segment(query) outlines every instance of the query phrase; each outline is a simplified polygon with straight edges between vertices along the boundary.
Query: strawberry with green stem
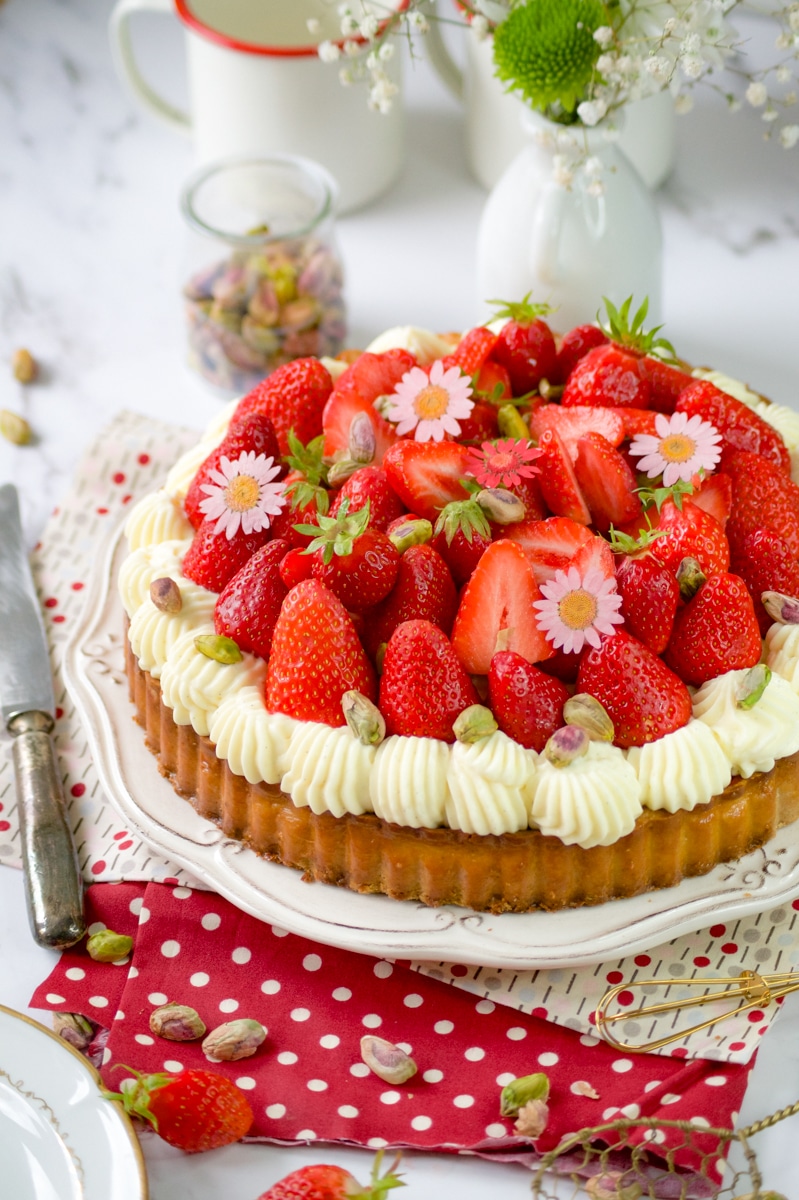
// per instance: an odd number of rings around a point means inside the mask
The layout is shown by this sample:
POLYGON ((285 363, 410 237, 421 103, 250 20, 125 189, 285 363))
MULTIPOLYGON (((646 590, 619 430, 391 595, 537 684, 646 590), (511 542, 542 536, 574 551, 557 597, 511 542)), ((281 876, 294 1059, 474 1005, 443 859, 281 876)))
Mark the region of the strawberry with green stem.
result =
POLYGON ((396 1173, 399 1162, 399 1154, 385 1173, 381 1175, 382 1149, 376 1156, 369 1183, 364 1187, 345 1168, 329 1164, 309 1164, 294 1171, 274 1184, 259 1196, 257 1200, 383 1200, 387 1191, 405 1185, 396 1173))
POLYGON ((315 523, 319 514, 328 514, 331 492, 328 487, 328 467, 322 456, 323 440, 321 434, 304 445, 291 429, 287 436, 289 452, 284 458, 290 470, 285 481, 285 494, 288 502, 281 513, 272 522, 273 537, 285 538, 291 546, 302 546, 307 545, 311 535, 300 535, 295 527, 303 521, 315 523))
POLYGON ((386 531, 391 522, 406 514, 405 506, 392 487, 384 470, 380 467, 373 465, 366 465, 356 469, 350 477, 343 483, 336 496, 331 509, 331 515, 336 516, 344 501, 350 502, 348 510, 351 515, 369 503, 370 523, 375 528, 386 531))
POLYGON ((727 570, 729 566, 729 543, 724 529, 712 514, 692 501, 693 483, 680 481, 668 488, 641 488, 638 493, 645 507, 642 517, 628 524, 622 531, 636 537, 643 531, 651 528, 664 534, 651 546, 651 554, 674 575, 683 559, 689 557, 696 559, 705 575, 727 570))
POLYGON ((313 538, 304 552, 313 558, 311 576, 325 584, 350 612, 364 612, 383 600, 393 588, 399 567, 399 554, 387 534, 370 524, 370 504, 368 499, 363 507, 349 514, 349 499, 345 498, 335 516, 319 515, 315 525, 298 525, 297 532, 313 538))
POLYGON ((727 672, 751 667, 760 661, 762 650, 760 631, 752 600, 743 579, 729 572, 719 572, 708 577, 677 616, 672 636, 664 656, 665 663, 686 683, 696 687, 727 672))
POLYGON ((520 302, 488 301, 497 308, 493 319, 506 319, 505 323, 499 333, 496 345, 491 353, 491 358, 507 370, 514 395, 519 396, 537 390, 543 378, 552 383, 556 374, 557 350, 553 333, 543 318, 553 311, 549 305, 531 303, 529 292, 520 302))
POLYGON ((628 297, 618 309, 605 297, 606 320, 599 323, 612 342, 641 357, 641 367, 650 385, 649 408, 668 413, 674 412, 678 398, 686 387, 692 383, 693 377, 678 360, 673 346, 666 338, 659 336, 662 324, 647 330, 644 323, 648 314, 648 299, 645 298, 638 310, 630 317, 632 297, 628 297))
POLYGON ((655 529, 645 530, 635 539, 611 527, 609 534, 610 544, 616 555, 616 588, 622 599, 621 611, 627 632, 634 636, 656 654, 663 654, 671 636, 680 599, 680 589, 675 573, 666 569, 653 555, 651 547, 665 532, 655 529))
POLYGON ((218 1073, 203 1069, 188 1068, 176 1073, 143 1074, 126 1067, 134 1078, 125 1081, 127 1086, 119 1093, 103 1092, 106 1098, 119 1101, 129 1115, 148 1121, 163 1140, 187 1153, 194 1153, 224 1146, 240 1140, 249 1132, 255 1117, 243 1092, 229 1079, 218 1073))
MULTIPOLYGON (((482 557, 492 543, 493 537, 491 526, 485 513, 472 495, 469 499, 453 501, 443 507, 434 526, 434 536, 432 544, 447 565, 456 584, 460 586, 468 582, 482 557)), ((474 486, 474 480, 463 479, 464 489, 474 486)))

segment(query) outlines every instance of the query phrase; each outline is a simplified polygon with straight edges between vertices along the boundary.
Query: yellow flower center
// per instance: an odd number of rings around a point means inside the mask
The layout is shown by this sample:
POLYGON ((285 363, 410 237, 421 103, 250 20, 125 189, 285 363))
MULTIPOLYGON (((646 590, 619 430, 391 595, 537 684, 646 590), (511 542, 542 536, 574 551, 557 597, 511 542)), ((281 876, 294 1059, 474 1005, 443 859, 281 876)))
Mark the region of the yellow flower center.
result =
POLYGON ((659 443, 659 452, 664 459, 671 463, 678 463, 685 462, 692 457, 696 449, 696 444, 692 439, 683 434, 675 433, 668 436, 659 443))
POLYGON ((225 500, 228 510, 236 512, 244 512, 250 510, 257 504, 260 494, 260 487, 256 479, 247 475, 237 475, 228 485, 225 491, 225 500))
POLYGON ((558 608, 559 617, 568 628, 575 630, 586 629, 592 625, 597 615, 597 603, 595 597, 589 592, 583 589, 575 589, 567 594, 559 603, 558 608))
POLYGON ((433 420, 439 418, 445 414, 449 405, 449 393, 445 388, 434 385, 428 385, 420 390, 413 402, 415 411, 420 420, 433 420))

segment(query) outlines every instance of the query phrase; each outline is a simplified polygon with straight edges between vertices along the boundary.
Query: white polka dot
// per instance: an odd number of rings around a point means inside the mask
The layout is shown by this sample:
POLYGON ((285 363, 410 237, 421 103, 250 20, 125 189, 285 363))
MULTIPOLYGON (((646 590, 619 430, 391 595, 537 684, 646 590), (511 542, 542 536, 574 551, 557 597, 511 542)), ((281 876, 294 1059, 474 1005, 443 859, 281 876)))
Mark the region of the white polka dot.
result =
POLYGON ((704 1117, 700 1116, 693 1116, 688 1118, 692 1123, 702 1128, 710 1128, 710 1121, 704 1117))
POLYGON ((498 1138, 507 1136, 508 1132, 507 1128, 503 1125, 499 1123, 492 1123, 485 1127, 485 1134, 489 1137, 498 1138))
POLYGON ((313 972, 318 971, 322 965, 322 960, 320 956, 316 954, 308 954, 303 958, 302 963, 303 967, 306 971, 313 972))
POLYGON ((380 1094, 380 1101, 388 1105, 392 1105, 400 1101, 401 1097, 400 1093, 396 1091, 387 1091, 380 1094))
POLYGON ((114 967, 119 968, 124 966, 128 964, 130 960, 129 956, 125 956, 124 958, 114 960, 110 965, 114 967))
POLYGON ((519 1041, 523 1040, 527 1035, 527 1030, 521 1027, 511 1027, 506 1031, 506 1035, 510 1040, 519 1041))
POLYGON ((662 1085, 662 1081, 656 1080, 652 1080, 644 1085, 644 1092, 647 1093, 654 1090, 662 1085))
POLYGON ((219 1010, 224 1013, 231 1013, 236 1011, 239 1007, 239 1002, 232 998, 225 998, 219 1004, 219 1010))
POLYGON ((678 1102, 682 1099, 682 1095, 671 1093, 665 1093, 661 1098, 660 1102, 665 1105, 670 1105, 678 1102))
MULTIPOLYGON (((725 1160, 717 1160, 715 1164, 715 1168, 716 1172, 720 1178, 723 1178, 728 1165, 725 1160)), ((732 1128, 732 1122, 731 1125, 732 1128)))
POLYGON ((382 1025, 382 1019, 379 1015, 372 1013, 363 1017, 362 1024, 369 1029, 376 1028, 382 1025))
POLYGON ((370 1073, 370 1068, 364 1063, 359 1062, 351 1065, 348 1072, 355 1077, 367 1077, 370 1073))
POLYGON ((439 1020, 434 1025, 434 1031, 439 1034, 446 1035, 450 1033, 454 1030, 454 1023, 449 1020, 439 1020))
POLYGON ((282 928, 282 927, 271 925, 271 931, 273 935, 279 938, 283 938, 288 936, 289 931, 282 928))
POLYGON ((53 993, 48 993, 45 997, 48 1003, 55 1004, 62 1004, 66 1002, 65 998, 59 994, 53 993))
POLYGON ((282 1118, 287 1112, 285 1105, 279 1103, 270 1105, 264 1110, 268 1118, 275 1119, 282 1118))
POLYGON ((603 1111, 602 1116, 603 1121, 609 1121, 619 1112, 619 1108, 616 1106, 611 1106, 603 1111))
POLYGON ((115 1013, 114 1020, 125 1020, 125 1014, 120 1009, 115 1013))
POLYGON ((316 1092, 321 1092, 327 1090, 328 1086, 327 1082, 320 1079, 310 1079, 306 1085, 309 1090, 316 1092))
POLYGON ((412 1128, 417 1131, 423 1131, 427 1130, 432 1126, 433 1122, 431 1118, 423 1115, 420 1115, 413 1118, 410 1123, 412 1128))
POLYGON ((579 1040, 581 1044, 585 1046, 592 1047, 596 1046, 600 1043, 598 1038, 589 1034, 582 1034, 579 1040))
POLYGON ((271 995, 277 994, 281 989, 281 984, 276 980, 266 980, 261 985, 260 989, 264 994, 271 995))
POLYGON ((513 1082, 516 1077, 512 1073, 506 1072, 497 1076, 496 1083, 498 1086, 503 1087, 512 1082, 513 1082))
POLYGON ((240 1077, 235 1080, 235 1084, 242 1090, 253 1090, 256 1086, 256 1081, 252 1077, 248 1077, 240 1077))
POLYGON ((704 1081, 707 1086, 718 1087, 725 1086, 728 1081, 728 1077, 721 1075, 708 1076, 704 1081))
POLYGON ((666 1132, 661 1129, 655 1129, 649 1128, 644 1131, 642 1136, 644 1141, 650 1142, 661 1143, 665 1142, 666 1138, 666 1132))
POLYGON ((161 954, 167 958, 175 958, 180 952, 181 948, 180 943, 173 939, 169 939, 162 943, 160 950, 161 954))
POLYGON ((423 998, 420 994, 412 993, 405 996, 403 1002, 406 1007, 413 1008, 418 1008, 424 1003, 423 998))
POLYGON ((142 905, 139 910, 139 926, 146 924, 149 920, 151 916, 151 912, 146 906, 142 905))
POLYGON ((289 1051, 282 1051, 277 1056, 277 1062, 283 1065, 293 1065, 298 1061, 298 1057, 296 1053, 289 1051))
POLYGON ((322 1048, 329 1049, 335 1049, 340 1043, 340 1039, 337 1035, 329 1034, 320 1038, 319 1043, 322 1048))
POLYGON ((611 1065, 614 1072, 622 1074, 627 1072, 632 1069, 633 1065, 632 1061, 627 1059, 620 1059, 614 1061, 611 1065))
POLYGON ((546 1052, 538 1055, 538 1064, 544 1067, 548 1067, 556 1065, 559 1061, 559 1056, 553 1052, 546 1052))
POLYGON ((210 981, 210 976, 204 972, 196 972, 190 976, 189 981, 193 987, 205 987, 210 981))
POLYGON ((494 1011, 496 1006, 491 1000, 483 999, 478 1002, 475 1006, 475 1011, 480 1014, 488 1014, 494 1011))
POLYGON ((85 976, 85 971, 81 968, 77 967, 73 967, 66 970, 65 974, 67 979, 74 980, 82 980, 85 976))
POLYGON ((112 1054, 110 1050, 106 1047, 103 1051, 102 1058, 102 1064, 105 1065, 111 1060, 112 1054))
POLYGON ((134 915, 138 915, 142 909, 143 901, 141 897, 138 897, 130 902, 129 906, 129 911, 134 915))
POLYGON ((155 1006, 165 1005, 168 1000, 168 996, 164 993, 155 992, 148 994, 147 1000, 155 1006))
POLYGON ((109 1005, 108 999, 102 996, 97 995, 89 997, 88 1003, 96 1008, 103 1008, 109 1005))
POLYGON ((332 998, 338 1001, 346 1001, 350 999, 353 993, 347 987, 338 987, 332 993, 332 998))
POLYGON ((626 1117, 630 1119, 636 1119, 640 1114, 640 1106, 634 1103, 632 1103, 622 1107, 620 1111, 626 1117))
POLYGON ((241 965, 248 963, 252 956, 252 951, 245 947, 237 947, 232 951, 231 958, 234 963, 241 965))
POLYGON ((136 1034, 134 1040, 140 1044, 145 1045, 154 1045, 154 1038, 148 1035, 144 1034, 136 1034))
POLYGON ((381 979, 388 978, 393 972, 393 966, 391 963, 384 961, 378 961, 373 968, 374 975, 381 979))
POLYGON ((385 1139, 378 1137, 373 1137, 368 1140, 367 1145, 373 1148, 378 1149, 386 1147, 388 1143, 385 1139))
POLYGON ((412 1052, 412 1048, 411 1044, 404 1042, 398 1042, 394 1044, 398 1047, 397 1048, 410 1055, 412 1052))
POLYGON ((295 1140, 310 1141, 315 1141, 317 1136, 314 1130, 305 1129, 298 1132, 295 1136, 295 1140))
POLYGON ((172 1073, 178 1073, 184 1069, 184 1065, 181 1061, 175 1060, 165 1060, 163 1065, 165 1070, 172 1073))
POLYGON ((215 931, 221 924, 221 917, 216 913, 210 912, 203 915, 201 919, 201 924, 204 929, 208 931, 215 931))
POLYGON ((480 1047, 470 1047, 464 1052, 464 1056, 468 1061, 477 1062, 482 1060, 485 1056, 485 1050, 480 1047))
POLYGON ((290 1015, 292 1020, 299 1022, 304 1022, 310 1018, 311 1014, 309 1010, 305 1008, 296 1008, 291 1011, 290 1015))
POLYGON ((474 1103, 474 1097, 467 1094, 461 1094, 453 1098, 453 1103, 456 1107, 464 1109, 471 1107, 474 1103))
POLYGON ((104 922, 99 921, 93 923, 88 926, 87 931, 89 935, 105 931, 108 927, 104 922))
POLYGON ((444 1073, 439 1069, 429 1069, 423 1072, 423 1078, 426 1082, 433 1083, 439 1083, 444 1077, 444 1073))
POLYGON ((134 966, 130 966, 128 973, 128 980, 133 979, 138 977, 139 973, 138 968, 134 966))
POLYGON ((342 1105, 337 1110, 339 1116, 348 1119, 352 1119, 358 1117, 359 1113, 359 1110, 353 1106, 349 1105, 342 1105))
POLYGON ((191 897, 193 893, 192 889, 184 886, 178 886, 173 889, 172 896, 177 899, 183 900, 191 897))

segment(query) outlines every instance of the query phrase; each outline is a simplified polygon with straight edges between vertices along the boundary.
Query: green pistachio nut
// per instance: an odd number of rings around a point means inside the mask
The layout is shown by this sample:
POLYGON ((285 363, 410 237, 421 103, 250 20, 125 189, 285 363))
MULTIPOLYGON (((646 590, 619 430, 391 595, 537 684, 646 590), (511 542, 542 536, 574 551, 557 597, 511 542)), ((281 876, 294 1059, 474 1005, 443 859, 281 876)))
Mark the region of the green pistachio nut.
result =
POLYGON ((206 1026, 194 1008, 176 1003, 168 1003, 153 1010, 149 1019, 149 1029, 156 1035, 167 1040, 179 1042, 196 1040, 206 1034, 206 1026))
POLYGON ((681 560, 676 573, 676 577, 679 585, 681 598, 687 602, 697 593, 706 580, 706 576, 697 560, 690 556, 681 560))
POLYGON ((398 525, 388 536, 400 555, 412 546, 419 545, 429 542, 433 536, 433 528, 431 522, 423 518, 413 518, 398 525))
POLYGON ((458 741, 467 744, 473 743, 490 736, 497 731, 498 727, 497 723, 489 708, 479 704, 474 704, 462 710, 453 724, 453 731, 458 741))
POLYGON ((210 634, 203 634, 195 637, 194 642, 196 649, 205 656, 225 665, 236 663, 242 660, 242 654, 237 644, 230 638, 222 635, 210 634))
POLYGON ((89 936, 86 943, 86 949, 92 959, 98 962, 119 962, 128 957, 133 945, 133 939, 126 935, 118 934, 108 929, 104 929, 89 936))
POLYGON ((737 696, 737 706, 745 710, 753 708, 761 698, 772 677, 772 672, 766 663, 759 663, 747 671, 739 686, 737 696))
POLYGON ((573 725, 567 725, 556 731, 549 739, 546 744, 543 752, 546 759, 556 768, 565 768, 587 753, 590 742, 589 736, 585 730, 573 725))
POLYGON ((362 1036, 360 1044, 362 1060, 372 1072, 387 1083, 398 1085, 408 1081, 417 1071, 416 1063, 403 1049, 384 1039, 372 1034, 362 1036))
POLYGON ((579 693, 569 698, 564 705, 563 716, 567 725, 579 728, 585 731, 591 740, 613 742, 615 732, 613 723, 603 705, 593 696, 587 693, 579 693))
POLYGON ((373 461, 376 451, 376 437, 374 427, 367 413, 359 411, 352 419, 349 430, 348 441, 349 457, 357 463, 362 464, 368 464, 373 461))
POLYGON ((548 1100, 550 1086, 548 1077, 543 1073, 538 1072, 527 1076, 516 1078, 503 1087, 500 1097, 500 1114, 504 1117, 516 1117, 525 1105, 534 1100, 548 1100))
POLYGON ((250 1019, 237 1019, 219 1026, 210 1032, 202 1042, 202 1049, 206 1057, 212 1061, 233 1061, 252 1056, 265 1039, 267 1031, 260 1022, 250 1019))
POLYGON ((30 424, 21 416, 7 409, 0 409, 0 434, 8 441, 16 445, 25 445, 30 443, 32 439, 32 430, 30 424))
POLYGON ((501 525, 506 525, 516 523, 524 519, 525 509, 522 500, 505 488, 496 487, 481 490, 475 497, 477 503, 491 521, 501 525))
POLYGON ((529 441, 530 432, 524 420, 514 404, 505 404, 500 406, 497 412, 497 417, 499 432, 503 437, 529 441))
POLYGON ((774 621, 784 624, 799 624, 799 598, 794 597, 774 591, 763 591, 761 595, 761 600, 768 614, 774 621))
POLYGON ((61 1038, 80 1052, 84 1052, 93 1040, 94 1032, 92 1024, 81 1014, 66 1012, 53 1012, 53 1031, 61 1038))
POLYGON ((364 745, 378 745, 384 740, 386 733, 385 721, 378 707, 364 695, 356 690, 349 690, 342 695, 341 706, 348 726, 355 737, 364 745))

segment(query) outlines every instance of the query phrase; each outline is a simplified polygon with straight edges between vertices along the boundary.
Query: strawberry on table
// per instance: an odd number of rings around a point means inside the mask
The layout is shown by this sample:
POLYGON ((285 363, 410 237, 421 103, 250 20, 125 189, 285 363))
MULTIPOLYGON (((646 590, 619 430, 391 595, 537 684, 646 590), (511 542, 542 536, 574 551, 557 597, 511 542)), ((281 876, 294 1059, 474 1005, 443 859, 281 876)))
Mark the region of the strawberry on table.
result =
POLYGON ((326 367, 317 358, 307 357, 294 360, 281 366, 259 384, 240 401, 234 413, 234 420, 238 421, 251 412, 258 412, 270 418, 274 426, 282 455, 289 452, 288 434, 291 429, 302 443, 307 443, 322 432, 322 414, 334 383, 326 367))
POLYGON ((214 611, 214 624, 216 633, 233 639, 241 650, 251 652, 266 660, 270 653, 273 630, 288 589, 282 579, 279 567, 289 548, 288 543, 280 538, 269 542, 258 550, 226 585, 217 600, 214 611))
POLYGON ((194 476, 184 501, 184 509, 189 520, 195 529, 199 527, 205 515, 200 505, 208 498, 202 486, 212 482, 212 472, 218 471, 223 456, 232 461, 238 460, 241 455, 249 452, 271 458, 273 462, 279 462, 280 450, 273 423, 268 417, 256 411, 238 420, 233 420, 224 439, 205 459, 194 476))
POLYGON ((570 694, 565 685, 529 662, 519 654, 509 650, 496 653, 492 659, 488 676, 490 705, 500 730, 526 748, 542 752, 550 736, 563 725, 563 707, 570 694))
POLYGON ((257 1200, 382 1200, 387 1191, 405 1185, 396 1173, 399 1157, 392 1163, 385 1175, 380 1175, 382 1151, 376 1157, 369 1184, 362 1186, 346 1169, 330 1164, 313 1164, 304 1166, 290 1173, 259 1196, 257 1200))
POLYGON ((370 501, 350 516, 348 509, 349 499, 345 499, 335 516, 318 515, 315 525, 300 526, 298 531, 310 537, 318 524, 318 532, 305 551, 313 560, 311 575, 326 585, 342 602, 349 611, 362 612, 373 607, 386 597, 394 586, 399 566, 399 553, 385 532, 370 525, 370 501))
POLYGON ((511 303, 492 301, 497 307, 495 319, 508 318, 500 331, 491 357, 508 371, 514 395, 519 397, 537 389, 543 378, 551 382, 555 377, 557 361, 557 351, 554 336, 549 326, 542 318, 552 311, 547 304, 531 304, 529 292, 521 302, 511 303))
POLYGON ((105 1097, 120 1101, 128 1113, 150 1122, 160 1137, 171 1145, 188 1153, 194 1153, 224 1146, 240 1140, 250 1131, 254 1118, 250 1104, 240 1089, 228 1078, 211 1070, 189 1068, 174 1074, 162 1073, 146 1075, 131 1070, 136 1082, 121 1093, 104 1092, 105 1097))
POLYGON ((751 667, 760 661, 762 649, 760 631, 751 598, 743 578, 728 572, 722 572, 708 577, 693 597, 677 615, 673 633, 665 654, 665 663, 688 684, 697 686, 727 671, 751 667))
POLYGON ((369 524, 375 528, 386 531, 391 522, 404 515, 406 511, 405 506, 392 487, 384 470, 380 466, 366 465, 355 470, 339 489, 331 509, 331 515, 336 516, 345 498, 349 503, 348 511, 351 515, 369 503, 369 524))
POLYGON ((466 499, 469 493, 461 481, 467 470, 469 449, 455 441, 423 442, 399 440, 385 454, 382 465, 394 490, 408 509, 418 515, 434 522, 443 508, 452 501, 466 499))
POLYGON ((379 706, 385 720, 387 733, 418 737, 428 737, 454 743, 453 723, 463 709, 480 702, 478 693, 444 632, 427 620, 412 620, 403 623, 396 628, 387 645, 380 682, 379 706))
POLYGON ((786 476, 790 476, 791 464, 789 451, 777 430, 745 404, 726 393, 707 380, 694 380, 680 393, 676 406, 677 412, 683 412, 690 416, 698 416, 713 425, 721 435, 724 445, 734 449, 757 453, 778 467, 786 476))
POLYGON ((582 657, 577 680, 577 692, 591 694, 602 704, 613 723, 615 732, 614 743, 623 748, 656 740, 684 726, 691 717, 691 697, 685 684, 659 657, 626 631, 619 629, 611 636, 603 638, 599 647, 589 647, 582 657))
POLYGON ((369 613, 362 635, 363 643, 374 659, 381 644, 387 643, 397 626, 407 621, 418 619, 428 621, 450 634, 458 602, 452 576, 443 558, 429 543, 409 547, 401 556, 395 585, 387 597, 369 613))
POLYGON ((799 598, 799 564, 783 538, 768 528, 755 528, 731 543, 731 570, 743 579, 749 592, 762 636, 766 634, 772 621, 761 600, 764 591, 773 591, 799 598))
POLYGON ((350 617, 339 599, 317 579, 310 579, 300 583, 290 591, 284 602, 274 630, 265 690, 266 707, 269 712, 281 712, 299 720, 316 721, 337 727, 346 723, 340 702, 345 691, 356 690, 375 702, 377 690, 374 672, 350 617))

